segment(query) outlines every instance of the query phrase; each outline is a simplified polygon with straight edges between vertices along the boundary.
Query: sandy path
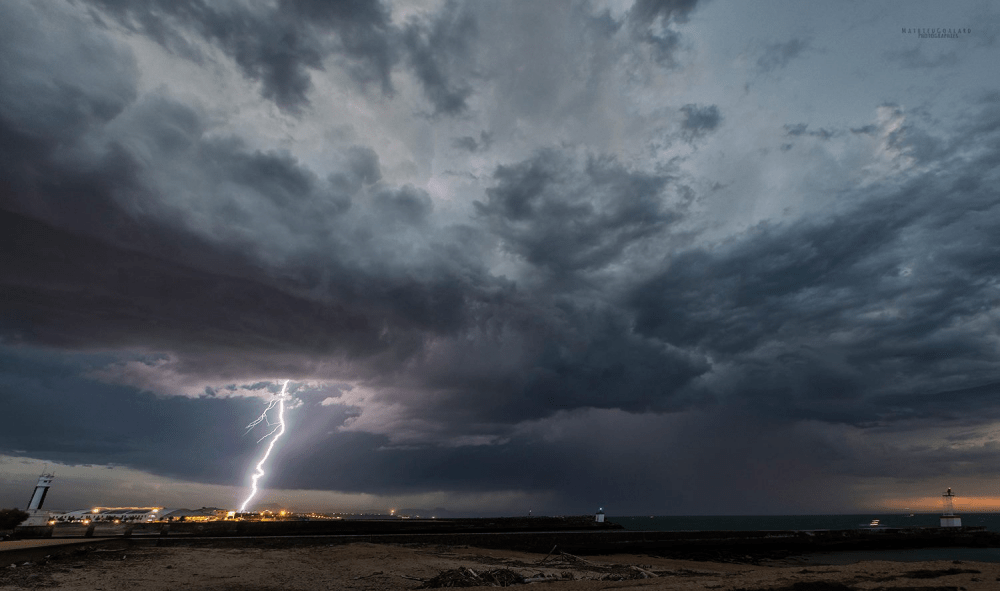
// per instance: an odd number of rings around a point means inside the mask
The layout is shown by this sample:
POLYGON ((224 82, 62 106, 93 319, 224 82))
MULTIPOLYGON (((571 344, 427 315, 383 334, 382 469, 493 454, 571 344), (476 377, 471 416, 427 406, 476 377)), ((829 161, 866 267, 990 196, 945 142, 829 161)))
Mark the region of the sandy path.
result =
POLYGON ((842 566, 809 567, 783 565, 765 566, 684 561, 631 555, 579 558, 563 555, 550 556, 464 547, 412 547, 360 543, 348 545, 286 549, 166 548, 95 549, 77 556, 36 564, 0 568, 0 589, 53 588, 67 591, 124 590, 176 591, 181 590, 252 591, 357 589, 374 591, 417 588, 443 571, 463 567, 481 575, 492 569, 507 569, 527 578, 544 579, 527 587, 561 591, 609 589, 662 589, 693 590, 780 589, 812 591, 898 589, 973 591, 1000 588, 1000 564, 967 562, 958 564, 948 561, 914 563, 868 562, 842 566))
POLYGON ((107 541, 103 539, 92 539, 35 539, 4 541, 0 541, 0 558, 7 551, 52 547, 73 546, 77 545, 100 544, 107 541))

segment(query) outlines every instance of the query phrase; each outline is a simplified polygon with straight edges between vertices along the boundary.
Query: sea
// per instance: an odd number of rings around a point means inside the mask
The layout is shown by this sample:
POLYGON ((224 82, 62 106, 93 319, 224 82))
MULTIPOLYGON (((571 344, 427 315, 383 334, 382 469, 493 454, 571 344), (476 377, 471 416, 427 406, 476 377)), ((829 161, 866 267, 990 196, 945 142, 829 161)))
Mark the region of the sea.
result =
MULTIPOLYGON (((622 525, 626 530, 643 531, 782 531, 841 530, 866 528, 873 519, 880 519, 880 525, 891 528, 920 527, 939 527, 939 514, 918 513, 913 515, 892 513, 887 514, 872 513, 848 515, 783 515, 761 516, 608 516, 607 520, 622 525)), ((936 560, 961 561, 1000 562, 1000 548, 923 548, 907 550, 854 551, 814 554, 797 558, 800 563, 822 565, 848 564, 861 561, 880 560, 907 562, 936 560)), ((961 513, 963 526, 980 526, 989 531, 1000 532, 1000 513, 961 513)))
MULTIPOLYGON (((874 519, 880 519, 880 525, 891 528, 922 527, 938 527, 940 514, 918 513, 913 515, 896 513, 888 514, 871 513, 850 515, 788 515, 752 516, 608 516, 608 520, 621 525, 627 530, 644 531, 775 531, 844 530, 865 527, 874 519)), ((961 513, 963 526, 982 526, 989 531, 1000 532, 1000 513, 961 513)))

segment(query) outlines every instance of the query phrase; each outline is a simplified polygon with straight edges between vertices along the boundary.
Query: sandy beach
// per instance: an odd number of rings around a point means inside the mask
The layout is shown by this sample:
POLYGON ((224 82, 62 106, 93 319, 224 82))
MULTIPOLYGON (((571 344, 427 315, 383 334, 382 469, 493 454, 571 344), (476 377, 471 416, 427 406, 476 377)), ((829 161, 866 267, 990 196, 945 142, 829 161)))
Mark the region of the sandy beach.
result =
POLYGON ((285 549, 159 547, 93 548, 50 560, 0 568, 0 589, 53 588, 70 591, 141 589, 153 591, 187 589, 232 591, 325 590, 343 589, 376 590, 431 588, 473 584, 503 586, 540 586, 545 589, 570 591, 604 589, 751 590, 828 591, 858 590, 965 591, 995 589, 1000 582, 1000 564, 950 561, 906 562, 873 561, 841 566, 819 566, 782 562, 740 564, 674 560, 641 555, 582 557, 556 553, 548 555, 461 546, 426 546, 359 543, 355 544, 285 549))

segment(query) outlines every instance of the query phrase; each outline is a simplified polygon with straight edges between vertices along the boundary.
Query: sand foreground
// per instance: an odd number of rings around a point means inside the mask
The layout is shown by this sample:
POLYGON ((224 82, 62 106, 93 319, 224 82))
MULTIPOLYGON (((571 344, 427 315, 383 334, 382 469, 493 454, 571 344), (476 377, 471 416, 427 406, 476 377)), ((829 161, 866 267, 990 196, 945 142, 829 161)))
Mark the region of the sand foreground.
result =
POLYGON ((352 589, 365 590, 411 589, 477 583, 568 591, 605 589, 752 590, 824 591, 865 590, 974 591, 1000 588, 1000 564, 944 561, 909 563, 876 561, 840 566, 808 566, 784 563, 761 565, 685 561, 637 555, 617 555, 586 558, 557 553, 546 555, 459 546, 407 546, 361 543, 345 545, 283 549, 238 548, 140 547, 110 549, 94 548, 68 556, 27 564, 0 566, 0 590, 51 588, 68 591, 125 590, 176 591, 182 589, 231 591, 326 590, 352 589))

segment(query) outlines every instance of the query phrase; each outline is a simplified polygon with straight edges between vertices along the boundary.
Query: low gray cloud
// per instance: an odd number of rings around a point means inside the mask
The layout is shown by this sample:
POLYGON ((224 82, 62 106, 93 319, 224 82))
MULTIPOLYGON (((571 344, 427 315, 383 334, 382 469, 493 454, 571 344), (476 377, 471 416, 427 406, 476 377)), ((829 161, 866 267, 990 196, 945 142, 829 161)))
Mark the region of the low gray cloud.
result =
POLYGON ((708 133, 714 131, 719 125, 722 119, 717 105, 701 106, 694 104, 688 104, 680 108, 681 112, 684 113, 684 120, 681 126, 682 134, 689 140, 703 136, 708 133))
POLYGON ((402 27, 393 26, 389 9, 380 2, 318 2, 311 0, 283 0, 272 6, 217 6, 197 0, 137 4, 115 0, 94 0, 104 14, 136 32, 148 35, 170 51, 200 62, 208 58, 188 39, 192 33, 225 51, 240 67, 245 76, 261 82, 261 94, 289 113, 297 114, 310 104, 311 76, 324 70, 326 60, 333 55, 336 63, 361 85, 377 84, 384 94, 393 94, 392 72, 401 62, 411 68, 433 108, 433 114, 457 115, 464 111, 473 89, 468 80, 467 61, 478 29, 471 11, 452 1, 436 14, 410 20, 402 27))
POLYGON ((795 38, 783 43, 778 43, 768 44, 756 62, 758 72, 763 73, 767 73, 787 67, 788 64, 810 48, 811 42, 807 39, 795 38))
POLYGON ((388 190, 378 192, 372 197, 377 208, 385 213, 389 218, 407 223, 420 223, 430 214, 433 208, 433 204, 426 192, 410 186, 405 186, 396 191, 388 190))
MULTIPOLYGON (((857 207, 827 219, 755 227, 733 243, 710 250, 696 249, 674 256, 667 270, 635 289, 631 301, 637 314, 636 331, 681 347, 703 350, 719 363, 721 392, 736 388, 742 396, 790 417, 864 425, 932 414, 935 394, 952 391, 959 385, 995 382, 998 376, 985 360, 991 358, 992 330, 978 320, 992 305, 996 265, 987 264, 980 254, 997 248, 990 229, 1000 222, 1000 212, 990 201, 990 190, 966 179, 996 174, 990 159, 967 159, 946 174, 916 177, 910 182, 862 199, 857 207)), ((965 139, 983 142, 987 137, 978 133, 965 139)))
MULTIPOLYGON (((832 131, 822 128, 815 130, 808 130, 808 124, 802 123, 797 124, 786 124, 784 127, 787 136, 796 137, 806 136, 818 138, 822 140, 828 140, 837 135, 837 131, 832 131)), ((854 129, 855 133, 864 133, 865 129, 856 131, 854 129)), ((867 130, 871 131, 876 128, 870 126, 867 130)))
POLYGON ((689 16, 698 4, 697 0, 636 0, 629 11, 628 17, 631 21, 639 23, 652 24, 660 21, 664 24, 671 21, 682 23, 687 22, 689 16))
POLYGON ((478 139, 471 136, 463 136, 455 139, 451 142, 453 147, 473 153, 480 152, 488 150, 493 143, 494 139, 493 134, 489 133, 485 131, 481 131, 478 139))
POLYGON ((681 35, 671 25, 682 24, 688 21, 691 12, 696 8, 698 0, 636 0, 629 10, 627 18, 633 38, 651 47, 653 58, 662 65, 673 66, 676 62, 675 54, 681 47, 681 35))
POLYGON ((203 57, 187 40, 187 32, 193 32, 223 50, 239 65, 245 76, 261 82, 261 94, 293 114, 309 104, 308 93, 312 86, 309 72, 323 69, 323 59, 333 51, 344 60, 347 71, 361 83, 376 82, 385 93, 392 90, 390 71, 397 59, 391 38, 392 33, 388 11, 378 2, 317 2, 309 0, 283 0, 272 6, 247 7, 235 5, 223 7, 198 0, 148 2, 140 4, 115 0, 93 0, 106 14, 133 30, 148 35, 168 49, 196 59, 203 57))
POLYGON ((474 90, 465 79, 462 72, 456 74, 455 69, 468 56, 472 42, 477 32, 477 23, 471 12, 465 10, 452 1, 430 22, 414 20, 408 23, 402 33, 402 42, 406 48, 409 62, 436 114, 458 115, 467 109, 467 100, 474 90))
POLYGON ((487 200, 476 203, 478 214, 504 242, 504 248, 555 274, 602 267, 618 259, 636 242, 665 231, 680 218, 680 213, 666 205, 665 190, 672 177, 631 171, 610 158, 590 158, 585 163, 554 150, 544 150, 524 162, 498 168, 494 174, 497 184, 486 191, 487 200))

